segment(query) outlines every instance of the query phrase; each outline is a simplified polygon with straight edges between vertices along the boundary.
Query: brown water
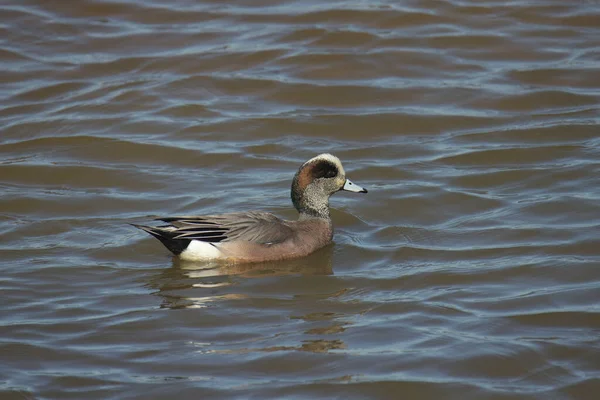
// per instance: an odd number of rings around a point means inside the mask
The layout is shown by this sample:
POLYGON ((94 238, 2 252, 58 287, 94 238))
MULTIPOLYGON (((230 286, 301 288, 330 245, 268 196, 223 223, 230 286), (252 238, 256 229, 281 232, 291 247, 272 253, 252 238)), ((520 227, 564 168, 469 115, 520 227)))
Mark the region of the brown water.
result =
POLYGON ((265 399, 269 398, 410 399, 597 399, 600 388, 600 5, 598 1, 430 1, 191 1, 11 1, 1 6, 0 261, 0 399, 265 399), (303 260, 249 266, 179 265, 157 241, 127 225, 157 216, 263 209, 294 218, 288 192, 292 176, 301 162, 325 150, 341 157, 351 180, 370 189, 368 195, 338 194, 332 198, 335 244, 303 260))

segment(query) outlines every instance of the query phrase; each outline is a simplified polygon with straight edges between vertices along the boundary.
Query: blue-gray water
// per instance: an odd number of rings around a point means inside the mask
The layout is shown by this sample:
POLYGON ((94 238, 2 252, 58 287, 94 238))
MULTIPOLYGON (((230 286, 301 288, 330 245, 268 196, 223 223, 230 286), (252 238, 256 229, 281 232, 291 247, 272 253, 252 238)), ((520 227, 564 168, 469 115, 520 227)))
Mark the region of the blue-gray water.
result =
POLYGON ((595 1, 272 1, 134 1, 12 1, 0 5, 0 297, 0 395, 1 399, 318 399, 596 399, 600 388, 600 5, 595 1), (304 259, 268 264, 228 266, 179 264, 157 241, 126 224, 161 216, 261 209, 294 219, 289 193, 292 175, 303 161, 323 151, 340 156, 351 180, 370 189, 367 195, 336 194, 331 201, 336 243, 304 259))

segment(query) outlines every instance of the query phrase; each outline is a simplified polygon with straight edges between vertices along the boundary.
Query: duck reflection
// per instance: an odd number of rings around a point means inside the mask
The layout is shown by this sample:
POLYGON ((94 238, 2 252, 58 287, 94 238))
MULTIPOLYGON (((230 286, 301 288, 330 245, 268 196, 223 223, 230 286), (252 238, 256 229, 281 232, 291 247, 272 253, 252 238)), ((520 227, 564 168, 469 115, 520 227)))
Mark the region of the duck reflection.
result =
POLYGON ((170 269, 166 269, 149 281, 147 286, 157 290, 154 294, 164 298, 160 308, 199 308, 206 307, 209 303, 220 300, 231 300, 247 298, 249 295, 238 293, 231 293, 229 286, 240 284, 244 278, 266 278, 291 275, 300 275, 304 276, 317 275, 333 275, 332 262, 333 246, 330 245, 307 257, 292 260, 247 264, 226 264, 215 262, 211 263, 205 262, 201 263, 187 262, 174 258, 170 269), (206 289, 201 292, 197 289, 206 289))
POLYGON ((173 260, 174 267, 179 268, 186 272, 187 276, 191 278, 201 278, 221 276, 239 276, 247 278, 268 277, 290 275, 296 274, 303 275, 329 275, 333 274, 332 267, 332 260, 333 246, 330 245, 318 252, 307 257, 296 259, 273 262, 268 262, 244 264, 226 264, 214 262, 212 263, 201 263, 185 261, 175 258, 173 260))
MULTIPOLYGON (((175 309, 199 309, 206 308, 207 318, 214 313, 222 318, 235 308, 242 308, 261 315, 268 313, 281 313, 284 323, 276 325, 285 333, 274 333, 270 331, 268 319, 262 324, 257 325, 257 338, 249 342, 210 343, 203 351, 226 353, 266 352, 279 351, 302 351, 322 353, 346 347, 343 341, 330 336, 342 334, 350 323, 342 320, 346 315, 321 309, 330 301, 333 307, 340 302, 336 300, 349 290, 338 286, 328 291, 315 293, 313 276, 333 275, 332 264, 333 246, 329 246, 303 259, 255 264, 228 265, 213 263, 192 263, 173 260, 171 267, 152 277, 147 286, 155 290, 153 294, 161 298, 160 308, 175 309), (288 277, 298 274, 298 279, 288 277), (311 311, 306 314, 299 310, 311 311), (241 299, 245 303, 235 303, 241 299)), ((242 323, 239 319, 225 322, 234 328, 242 323)), ((329 281, 318 279, 318 283, 331 288, 329 281)))

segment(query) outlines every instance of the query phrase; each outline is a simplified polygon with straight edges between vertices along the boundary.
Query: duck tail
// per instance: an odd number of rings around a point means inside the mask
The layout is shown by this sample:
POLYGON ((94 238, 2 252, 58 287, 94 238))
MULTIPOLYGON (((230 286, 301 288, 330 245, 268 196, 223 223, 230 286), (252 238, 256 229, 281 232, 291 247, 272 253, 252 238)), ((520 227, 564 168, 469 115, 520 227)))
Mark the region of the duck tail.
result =
POLYGON ((168 229, 164 229, 167 227, 154 227, 142 225, 134 224, 133 223, 129 224, 148 233, 157 239, 169 250, 174 254, 177 255, 181 254, 188 246, 191 241, 190 239, 175 239, 176 233, 168 229))

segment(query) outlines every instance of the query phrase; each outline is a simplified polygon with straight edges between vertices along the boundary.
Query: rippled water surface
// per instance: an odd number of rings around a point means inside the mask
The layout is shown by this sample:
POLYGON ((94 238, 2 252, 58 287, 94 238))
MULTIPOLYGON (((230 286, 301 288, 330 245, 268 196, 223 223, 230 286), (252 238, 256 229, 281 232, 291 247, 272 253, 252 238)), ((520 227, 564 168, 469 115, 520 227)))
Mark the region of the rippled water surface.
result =
POLYGON ((0 138, 0 395, 1 399, 227 399, 231 398, 450 399, 596 399, 600 389, 600 3, 596 1, 428 1, 197 1, 85 0, 76 2, 14 0, 1 3, 0 138), (332 152, 342 159, 351 180, 370 189, 368 195, 336 194, 331 201, 336 243, 302 260, 252 265, 181 264, 153 238, 127 225, 160 216, 260 209, 295 218, 288 194, 292 176, 303 161, 321 152, 332 152))

